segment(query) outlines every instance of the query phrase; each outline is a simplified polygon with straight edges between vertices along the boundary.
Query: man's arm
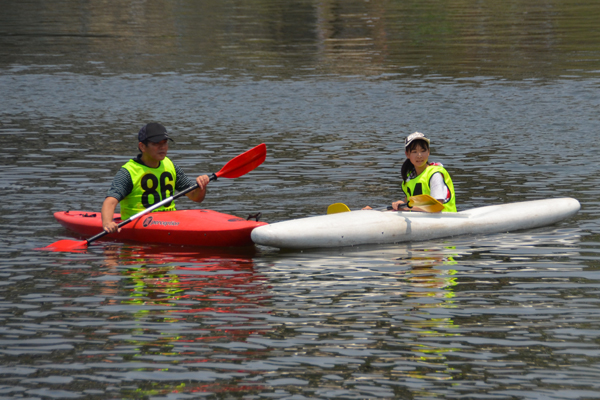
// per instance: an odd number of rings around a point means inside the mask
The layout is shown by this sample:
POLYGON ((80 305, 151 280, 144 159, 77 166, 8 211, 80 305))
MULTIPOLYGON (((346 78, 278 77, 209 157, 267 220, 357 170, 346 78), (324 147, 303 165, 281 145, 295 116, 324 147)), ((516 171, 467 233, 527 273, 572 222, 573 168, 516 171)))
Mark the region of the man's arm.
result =
POLYGON ((110 233, 115 233, 120 231, 120 228, 118 228, 118 224, 114 222, 113 218, 115 209, 119 202, 119 200, 113 197, 108 196, 104 201, 102 207, 101 213, 102 217, 102 222, 104 230, 110 233))
POLYGON ((199 203, 203 201, 205 197, 208 183, 209 183, 209 179, 208 175, 201 175, 196 178, 196 183, 198 184, 199 188, 192 191, 185 195, 193 201, 194 201, 199 203))
POLYGON ((200 203, 204 200, 206 193, 206 189, 209 182, 210 181, 208 175, 201 175, 196 178, 195 182, 190 179, 180 167, 176 164, 174 164, 176 175, 175 189, 178 191, 182 191, 195 184, 198 184, 199 188, 192 191, 186 194, 187 197, 193 201, 200 203))
POLYGON ((125 168, 121 168, 114 177, 111 186, 103 203, 101 212, 102 218, 102 222, 104 230, 110 233, 114 233, 120 231, 116 224, 113 220, 116 207, 122 199, 126 197, 133 189, 133 184, 130 173, 125 168))

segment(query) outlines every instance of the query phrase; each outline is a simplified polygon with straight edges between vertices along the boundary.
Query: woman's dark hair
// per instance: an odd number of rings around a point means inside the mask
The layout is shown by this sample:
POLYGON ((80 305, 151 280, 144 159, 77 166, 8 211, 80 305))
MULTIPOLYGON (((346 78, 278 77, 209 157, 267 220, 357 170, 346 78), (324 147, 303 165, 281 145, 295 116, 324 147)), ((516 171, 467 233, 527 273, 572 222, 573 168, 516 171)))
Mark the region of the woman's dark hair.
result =
MULTIPOLYGON (((414 166, 408 157, 404 162, 401 168, 401 178, 405 184, 411 172, 415 170, 414 166)), ((413 140, 408 146, 405 151, 410 153, 418 145, 419 145, 426 150, 429 151, 429 143, 424 140, 413 140)))

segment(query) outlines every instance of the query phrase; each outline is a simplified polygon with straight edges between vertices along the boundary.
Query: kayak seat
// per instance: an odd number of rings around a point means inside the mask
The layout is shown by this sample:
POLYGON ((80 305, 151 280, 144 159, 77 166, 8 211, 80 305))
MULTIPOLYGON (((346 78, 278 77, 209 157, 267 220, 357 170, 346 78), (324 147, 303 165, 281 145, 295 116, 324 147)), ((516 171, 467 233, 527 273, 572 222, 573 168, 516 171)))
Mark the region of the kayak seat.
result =
POLYGON ((263 213, 259 212, 255 214, 249 214, 246 220, 254 219, 258 222, 262 215, 262 214, 263 213))

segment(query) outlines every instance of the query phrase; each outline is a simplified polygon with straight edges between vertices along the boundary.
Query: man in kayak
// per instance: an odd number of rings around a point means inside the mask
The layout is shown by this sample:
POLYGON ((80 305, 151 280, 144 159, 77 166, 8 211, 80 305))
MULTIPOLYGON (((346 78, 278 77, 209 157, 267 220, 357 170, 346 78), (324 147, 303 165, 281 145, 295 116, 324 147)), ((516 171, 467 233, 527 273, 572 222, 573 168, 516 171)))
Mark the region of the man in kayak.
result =
MULTIPOLYGON (((401 168, 402 184, 402 189, 406 199, 396 201, 392 203, 393 210, 408 211, 407 201, 411 196, 415 196, 423 194, 429 195, 443 204, 444 208, 441 212, 457 212, 455 200, 455 193, 452 181, 450 176, 441 163, 430 163, 428 159, 430 154, 430 139, 426 138, 421 132, 414 132, 405 139, 405 151, 406 159, 401 168)), ((412 210, 417 211, 424 211, 415 206, 412 210)), ((363 209, 371 209, 371 207, 367 206, 363 209)))
MULTIPOLYGON (((113 218, 116 207, 120 202, 121 214, 121 219, 125 220, 130 217, 173 195, 175 189, 180 191, 194 185, 194 181, 185 175, 182 169, 175 164, 167 157, 168 141, 172 141, 165 127, 158 123, 147 123, 138 133, 138 147, 141 154, 125 163, 115 176, 103 204, 101 213, 104 230, 110 233, 116 233, 119 229, 113 218)), ((199 187, 185 195, 192 200, 199 203, 204 200, 209 179, 208 175, 200 175, 195 179, 199 187)), ((174 211, 176 205, 172 202, 156 209, 155 211, 174 211)))

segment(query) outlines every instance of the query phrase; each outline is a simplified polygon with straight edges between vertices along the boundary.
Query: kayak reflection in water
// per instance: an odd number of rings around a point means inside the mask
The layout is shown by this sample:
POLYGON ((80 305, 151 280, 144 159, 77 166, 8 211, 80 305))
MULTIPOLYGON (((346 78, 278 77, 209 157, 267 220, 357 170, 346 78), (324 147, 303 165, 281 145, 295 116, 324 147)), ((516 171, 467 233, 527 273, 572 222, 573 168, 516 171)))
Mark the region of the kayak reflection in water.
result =
MULTIPOLYGON (((430 147, 430 140, 419 132, 414 132, 405 139, 405 151, 406 159, 403 164, 401 169, 402 183, 402 188, 405 199, 392 202, 393 210, 408 211, 408 210, 419 211, 425 211, 418 207, 408 208, 407 199, 411 197, 423 194, 430 195, 444 205, 442 212, 456 212, 455 193, 451 177, 441 163, 429 163, 430 147)), ((367 206, 363 209, 371 209, 371 207, 367 206)))
MULTIPOLYGON (((138 148, 140 152, 137 157, 125 163, 115 176, 102 206, 102 222, 104 230, 110 233, 114 233, 120 230, 113 219, 116 206, 120 203, 121 219, 125 220, 134 215, 173 195, 175 190, 180 191, 194 185, 194 181, 185 175, 182 169, 175 164, 167 157, 168 147, 168 140, 173 141, 164 126, 158 123, 148 123, 138 132, 138 148)), ((204 200, 209 179, 208 175, 200 175, 195 179, 199 187, 185 195, 192 200, 199 203, 204 200)), ((158 207, 155 211, 175 211, 174 202, 158 207)))

